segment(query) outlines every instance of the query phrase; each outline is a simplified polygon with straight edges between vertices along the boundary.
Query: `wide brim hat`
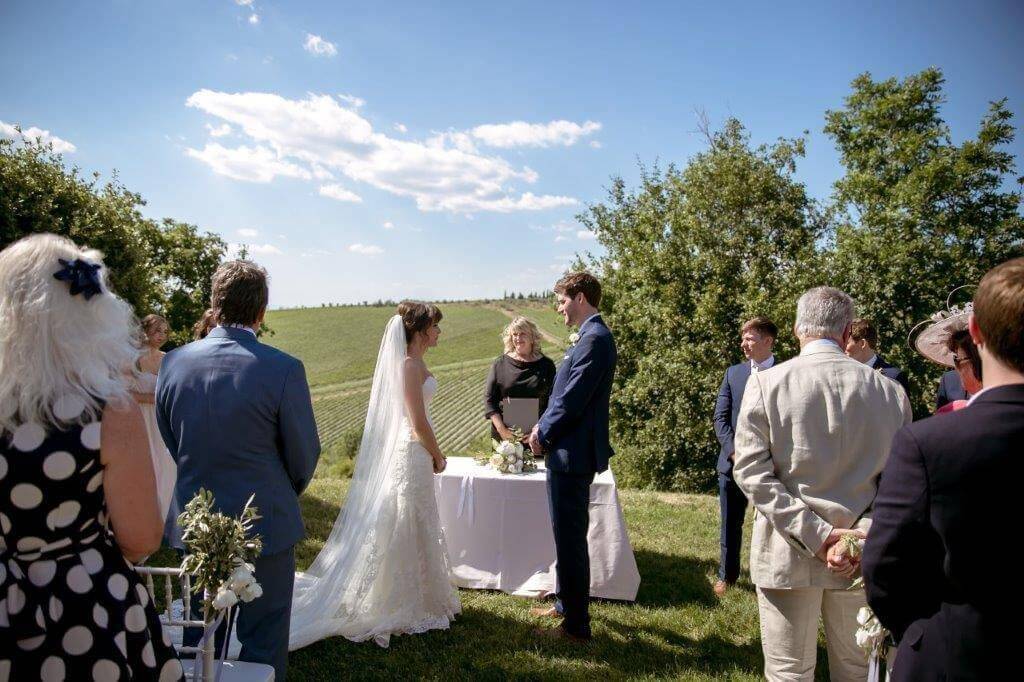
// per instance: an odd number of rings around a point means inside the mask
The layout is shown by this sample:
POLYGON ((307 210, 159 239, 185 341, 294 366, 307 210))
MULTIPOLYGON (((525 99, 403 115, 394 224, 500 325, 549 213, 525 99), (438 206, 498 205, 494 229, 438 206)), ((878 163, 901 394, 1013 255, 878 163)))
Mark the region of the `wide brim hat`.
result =
POLYGON ((951 334, 961 330, 967 329, 969 317, 973 309, 973 304, 969 302, 960 306, 950 304, 950 300, 955 292, 966 287, 961 286, 952 291, 947 298, 947 309, 938 311, 927 320, 916 326, 911 332, 911 337, 919 328, 924 327, 913 340, 911 345, 915 350, 926 358, 938 364, 949 367, 954 367, 953 352, 948 349, 947 342, 951 334))

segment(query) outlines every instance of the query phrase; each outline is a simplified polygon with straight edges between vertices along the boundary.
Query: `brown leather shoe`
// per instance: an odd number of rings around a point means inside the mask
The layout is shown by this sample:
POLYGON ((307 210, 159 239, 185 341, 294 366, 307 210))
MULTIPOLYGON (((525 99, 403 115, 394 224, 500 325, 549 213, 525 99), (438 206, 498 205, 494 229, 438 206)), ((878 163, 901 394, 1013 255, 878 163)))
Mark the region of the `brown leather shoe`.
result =
POLYGON ((713 590, 715 595, 720 598, 724 596, 730 586, 730 584, 722 580, 718 580, 714 583, 713 590))
POLYGON ((532 617, 540 617, 556 619, 560 619, 564 616, 559 613, 555 607, 536 606, 531 608, 529 612, 532 617))
POLYGON ((591 641, 592 637, 588 636, 584 637, 572 634, 565 630, 563 626, 551 628, 534 628, 532 633, 536 636, 550 640, 556 640, 565 641, 576 644, 585 644, 591 641))

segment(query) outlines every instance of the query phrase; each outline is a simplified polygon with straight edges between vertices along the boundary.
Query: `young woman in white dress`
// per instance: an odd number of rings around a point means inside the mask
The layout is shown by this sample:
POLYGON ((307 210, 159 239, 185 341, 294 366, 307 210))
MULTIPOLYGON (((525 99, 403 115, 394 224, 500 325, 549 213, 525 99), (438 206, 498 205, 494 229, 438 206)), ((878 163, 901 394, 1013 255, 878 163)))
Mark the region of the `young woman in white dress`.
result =
POLYGON ((161 362, 165 353, 159 349, 166 343, 169 332, 169 325, 163 317, 151 313, 140 321, 144 335, 144 348, 143 353, 136 363, 136 372, 132 386, 132 395, 140 406, 148 437, 156 482, 159 507, 162 516, 166 518, 173 496, 177 474, 176 464, 165 445, 156 420, 154 396, 161 362))
POLYGON ((434 305, 404 301, 387 325, 378 356, 365 425, 354 474, 344 506, 321 553, 305 573, 296 574, 289 647, 293 650, 326 637, 340 635, 354 641, 372 640, 387 648, 391 636, 447 628, 461 609, 438 516, 432 475, 444 471, 446 460, 437 443, 430 417, 430 403, 437 390, 437 381, 424 362, 423 355, 439 341, 441 313, 434 305))

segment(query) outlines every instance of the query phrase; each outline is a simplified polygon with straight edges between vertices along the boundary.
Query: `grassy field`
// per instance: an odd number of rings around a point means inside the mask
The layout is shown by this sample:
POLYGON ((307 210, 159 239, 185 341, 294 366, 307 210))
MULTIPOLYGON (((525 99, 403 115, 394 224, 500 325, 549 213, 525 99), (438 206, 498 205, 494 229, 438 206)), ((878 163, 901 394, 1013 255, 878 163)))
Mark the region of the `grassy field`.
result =
MULTIPOLYGON (((339 457, 335 446, 343 442, 350 444, 363 427, 373 370, 383 329, 394 310, 390 307, 350 307, 270 311, 267 321, 275 333, 264 341, 304 360, 312 391, 314 408, 322 442, 327 452, 328 464, 339 457)), ((517 301, 505 301, 492 304, 466 303, 443 305, 442 336, 437 347, 429 351, 426 361, 438 378, 439 391, 431 407, 439 443, 447 454, 468 454, 485 446, 490 428, 482 416, 482 396, 489 365, 502 351, 500 334, 513 315, 524 314, 536 322, 545 335, 544 351, 557 360, 568 332, 551 306, 517 301)))

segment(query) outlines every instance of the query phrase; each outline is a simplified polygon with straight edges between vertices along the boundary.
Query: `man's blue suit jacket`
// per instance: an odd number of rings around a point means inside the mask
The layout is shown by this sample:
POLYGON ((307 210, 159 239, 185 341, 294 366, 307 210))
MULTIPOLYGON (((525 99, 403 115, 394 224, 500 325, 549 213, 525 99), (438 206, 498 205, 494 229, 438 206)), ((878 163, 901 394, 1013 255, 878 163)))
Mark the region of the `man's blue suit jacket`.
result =
POLYGON ((746 384, 751 374, 750 360, 730 366, 727 370, 717 397, 713 418, 716 434, 721 446, 717 466, 717 471, 724 474, 729 474, 733 467, 733 461, 729 457, 734 451, 735 428, 746 384))
POLYGON ((609 441, 609 404, 617 357, 617 352, 612 334, 599 315, 582 324, 579 341, 568 350, 557 372, 547 408, 538 425, 538 436, 547 453, 547 468, 556 472, 585 474, 606 471, 609 459, 614 453, 609 441))
POLYGON ((944 372, 940 380, 936 398, 936 410, 942 407, 946 404, 958 400, 967 400, 967 395, 958 372, 955 369, 944 372))
MULTIPOLYGON (((299 360, 260 342, 248 330, 218 327, 202 340, 175 349, 165 356, 160 370, 156 394, 157 419, 165 443, 179 467, 175 496, 181 510, 202 486, 214 494, 216 509, 232 516, 239 514, 252 493, 261 518, 254 523, 254 531, 262 537, 264 555, 276 554, 293 546, 305 533, 297 497, 312 479, 321 449, 303 365, 299 360)), ((171 545, 182 549, 181 530, 175 525, 171 545)))

